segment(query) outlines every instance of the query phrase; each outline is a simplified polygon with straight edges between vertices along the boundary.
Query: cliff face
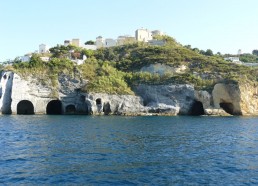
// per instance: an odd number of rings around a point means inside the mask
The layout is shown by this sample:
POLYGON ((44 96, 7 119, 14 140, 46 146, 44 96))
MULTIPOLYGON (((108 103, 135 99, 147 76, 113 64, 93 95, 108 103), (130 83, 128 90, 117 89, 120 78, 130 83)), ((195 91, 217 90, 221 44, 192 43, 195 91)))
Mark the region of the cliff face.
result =
POLYGON ((241 85, 233 84, 216 84, 212 93, 214 102, 214 106, 215 108, 219 108, 221 107, 225 109, 229 114, 236 115, 258 115, 258 99, 257 92, 258 94, 258 89, 257 87, 250 84, 239 84, 241 85))
POLYGON ((145 107, 148 107, 149 112, 158 113, 166 113, 171 115, 184 114, 189 114, 192 105, 194 100, 194 87, 190 85, 140 85, 136 87, 135 92, 143 98, 145 107))
POLYGON ((249 84, 245 84, 240 86, 241 97, 240 98, 240 107, 243 115, 258 115, 258 87, 257 87, 254 85, 249 84))
POLYGON ((91 93, 89 94, 85 94, 86 101, 88 108, 88 109, 92 114, 97 115, 103 115, 103 114, 107 115, 111 114, 120 115, 137 115, 143 113, 147 113, 147 109, 145 107, 144 109, 142 98, 138 96, 126 95, 112 95, 100 93, 91 93))
POLYGON ((1 76, 0 97, 0 103, 1 113, 6 114, 83 114, 106 115, 112 114, 119 115, 179 115, 177 114, 187 115, 258 115, 258 87, 248 84, 243 85, 233 84, 216 84, 211 94, 205 91, 196 91, 193 86, 185 84, 179 85, 138 85, 134 90, 137 96, 127 95, 112 95, 100 93, 82 93, 80 88, 88 84, 79 77, 76 78, 65 75, 59 76, 56 87, 52 87, 44 86, 36 80, 30 77, 24 79, 17 75, 11 72, 3 72, 1 76))

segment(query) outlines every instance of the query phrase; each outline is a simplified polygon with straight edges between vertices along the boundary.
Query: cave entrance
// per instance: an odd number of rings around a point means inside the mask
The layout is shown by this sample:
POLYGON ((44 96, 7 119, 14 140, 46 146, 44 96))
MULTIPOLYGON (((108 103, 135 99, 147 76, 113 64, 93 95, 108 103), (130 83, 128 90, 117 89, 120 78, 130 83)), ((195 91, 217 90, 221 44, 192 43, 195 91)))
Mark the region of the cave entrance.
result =
POLYGON ((234 107, 232 103, 220 103, 220 107, 226 112, 231 115, 234 115, 234 107))
POLYGON ((106 103, 105 103, 103 107, 103 111, 105 115, 109 115, 111 112, 110 103, 108 102, 106 103))
POLYGON ((47 106, 46 113, 49 115, 61 115, 62 113, 62 104, 60 100, 53 100, 49 102, 47 106))
POLYGON ((101 105, 102 103, 102 102, 101 98, 97 98, 99 99, 96 99, 96 105, 101 105))
POLYGON ((193 105, 192 106, 190 111, 190 115, 197 116, 204 115, 205 114, 202 102, 198 101, 194 101, 193 105))
POLYGON ((34 107, 31 101, 25 100, 20 101, 17 105, 17 114, 22 115, 31 115, 35 114, 34 111, 34 107))
POLYGON ((76 110, 75 105, 71 105, 73 104, 66 106, 66 110, 65 108, 66 114, 75 114, 76 112, 76 110))

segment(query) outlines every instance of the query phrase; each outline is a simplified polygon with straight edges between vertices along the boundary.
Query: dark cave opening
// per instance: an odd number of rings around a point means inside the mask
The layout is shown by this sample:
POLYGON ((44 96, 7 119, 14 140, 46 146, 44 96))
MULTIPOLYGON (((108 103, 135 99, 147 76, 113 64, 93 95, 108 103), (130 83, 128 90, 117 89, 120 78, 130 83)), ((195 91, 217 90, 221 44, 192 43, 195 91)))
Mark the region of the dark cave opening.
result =
POLYGON ((31 115, 35 114, 34 111, 34 107, 32 103, 33 102, 31 102, 27 100, 24 100, 20 101, 17 105, 17 114, 22 115, 31 115))
POLYGON ((234 107, 232 103, 220 103, 220 107, 226 112, 229 114, 234 115, 234 107))
POLYGON ((198 101, 194 101, 194 103, 193 103, 190 111, 190 115, 197 116, 204 115, 205 114, 202 102, 198 101))
POLYGON ((62 113, 62 104, 60 100, 53 100, 49 102, 47 106, 46 113, 50 115, 61 115, 62 113))

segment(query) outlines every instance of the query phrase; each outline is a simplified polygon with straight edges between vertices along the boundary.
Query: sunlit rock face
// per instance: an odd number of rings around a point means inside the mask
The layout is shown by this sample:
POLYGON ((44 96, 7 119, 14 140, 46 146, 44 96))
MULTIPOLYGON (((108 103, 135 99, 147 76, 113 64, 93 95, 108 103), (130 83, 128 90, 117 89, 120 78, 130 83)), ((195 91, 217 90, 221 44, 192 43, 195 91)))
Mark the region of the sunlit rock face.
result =
POLYGON ((11 106, 12 99, 11 97, 12 91, 13 79, 13 75, 15 75, 11 72, 2 72, 1 76, 1 80, 0 85, 1 86, 0 91, 0 97, 1 95, 0 103, 1 113, 4 114, 10 114, 12 113, 11 106))
POLYGON ((213 91, 212 91, 214 107, 218 109, 221 108, 231 115, 242 115, 242 112, 240 104, 241 100, 241 93, 238 85, 234 84, 224 84, 220 83, 215 85, 213 91))
POLYGON ((224 84, 220 83, 215 85, 212 93, 214 106, 216 108, 221 108, 231 115, 258 115, 258 89, 256 85, 246 84, 224 84))
POLYGON ((134 91, 136 95, 113 95, 101 93, 87 93, 81 92, 81 88, 86 86, 88 82, 77 76, 71 77, 67 75, 61 75, 57 78, 55 86, 43 84, 37 79, 30 76, 26 77, 22 77, 12 72, 2 72, 0 84, 0 112, 3 114, 80 114, 106 115, 181 115, 258 115, 258 89, 256 85, 248 84, 226 84, 220 83, 215 85, 211 95, 208 91, 199 90, 195 90, 193 85, 184 84, 152 85, 141 84, 134 87, 134 91), (54 109, 58 106, 58 110, 54 109))
POLYGON ((146 108, 143 105, 142 97, 130 95, 113 95, 101 93, 90 93, 85 95, 86 99, 86 102, 88 106, 88 109, 91 114, 98 115, 107 115, 111 114, 116 115, 132 115, 143 114, 147 112, 146 108))

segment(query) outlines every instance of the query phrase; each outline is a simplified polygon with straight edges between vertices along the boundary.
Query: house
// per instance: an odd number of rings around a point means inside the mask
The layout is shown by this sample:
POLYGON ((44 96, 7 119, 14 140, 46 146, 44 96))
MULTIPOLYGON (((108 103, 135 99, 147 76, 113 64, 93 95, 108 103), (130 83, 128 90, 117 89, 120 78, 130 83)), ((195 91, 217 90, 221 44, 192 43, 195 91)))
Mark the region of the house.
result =
POLYGON ((71 45, 71 41, 69 40, 65 40, 64 42, 64 46, 68 47, 66 46, 71 45))
POLYGON ((117 41, 111 38, 104 39, 102 36, 98 36, 96 39, 95 45, 96 43, 96 48, 108 47, 112 47, 117 45, 117 41))
POLYGON ((72 45, 78 47, 80 47, 80 39, 72 39, 71 44, 72 45))
POLYGON ((39 51, 37 52, 42 54, 43 53, 49 53, 49 49, 47 45, 43 44, 40 44, 39 47, 39 51))
POLYGON ((117 39, 117 45, 131 44, 132 43, 136 42, 136 38, 128 35, 124 35, 126 36, 119 36, 117 39))
POLYGON ((45 62, 46 62, 50 61, 50 57, 44 56, 39 58, 41 59, 41 60, 45 62))
POLYGON ((111 38, 106 38, 108 39, 105 39, 104 47, 112 47, 117 45, 117 44, 116 40, 115 40, 111 38))
POLYGON ((148 41, 153 39, 152 34, 152 32, 147 29, 137 29, 135 32, 135 37, 137 41, 139 41, 148 42, 148 41))
POLYGON ((96 40, 95 44, 97 48, 98 48, 104 47, 104 38, 102 36, 98 36, 96 39, 96 40))
POLYGON ((229 61, 233 63, 239 64, 243 64, 242 63, 239 58, 240 57, 226 57, 228 58, 224 58, 224 60, 229 61))

